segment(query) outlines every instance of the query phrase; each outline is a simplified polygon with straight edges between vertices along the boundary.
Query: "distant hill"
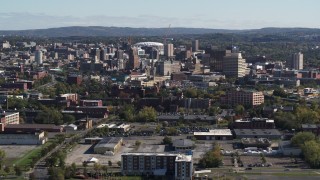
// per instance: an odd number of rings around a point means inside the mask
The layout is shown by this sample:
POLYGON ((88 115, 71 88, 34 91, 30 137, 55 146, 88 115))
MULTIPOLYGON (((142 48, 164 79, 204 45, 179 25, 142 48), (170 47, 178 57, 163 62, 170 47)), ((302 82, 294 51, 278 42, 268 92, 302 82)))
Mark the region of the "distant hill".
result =
POLYGON ((119 27, 113 27, 91 26, 87 27, 79 26, 73 26, 69 27, 65 27, 44 29, 24 30, 0 30, 0 35, 11 36, 20 36, 43 37, 59 37, 82 36, 138 36, 164 36, 167 32, 169 35, 196 34, 201 34, 224 33, 229 33, 242 34, 240 33, 251 34, 258 33, 265 34, 286 33, 293 34, 291 33, 300 34, 320 34, 320 29, 304 28, 267 28, 247 30, 237 30, 217 29, 195 28, 141 28, 119 27))

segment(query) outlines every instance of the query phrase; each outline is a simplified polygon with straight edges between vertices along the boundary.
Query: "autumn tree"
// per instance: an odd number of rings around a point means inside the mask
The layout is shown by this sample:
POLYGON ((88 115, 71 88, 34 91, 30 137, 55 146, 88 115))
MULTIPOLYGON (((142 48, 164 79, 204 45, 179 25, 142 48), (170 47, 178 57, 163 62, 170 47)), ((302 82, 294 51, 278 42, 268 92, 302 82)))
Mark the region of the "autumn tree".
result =
POLYGON ((140 110, 136 118, 138 120, 136 121, 145 122, 155 122, 157 118, 157 114, 156 110, 152 107, 144 107, 144 108, 140 110))
POLYGON ((222 160, 223 158, 220 152, 220 146, 216 144, 213 149, 203 155, 204 156, 200 159, 199 164, 202 168, 209 168, 218 167, 222 165, 222 160))

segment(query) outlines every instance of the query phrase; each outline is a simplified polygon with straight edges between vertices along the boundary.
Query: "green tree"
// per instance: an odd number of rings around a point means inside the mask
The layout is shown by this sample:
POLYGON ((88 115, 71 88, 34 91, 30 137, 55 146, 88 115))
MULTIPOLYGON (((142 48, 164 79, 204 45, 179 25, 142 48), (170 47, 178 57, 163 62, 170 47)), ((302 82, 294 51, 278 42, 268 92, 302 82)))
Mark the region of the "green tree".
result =
POLYGON ((133 121, 135 117, 135 109, 133 105, 126 105, 128 104, 124 105, 122 109, 120 111, 119 115, 120 119, 124 119, 126 121, 133 121))
POLYGON ((55 93, 56 95, 63 94, 67 93, 71 91, 71 89, 68 84, 60 82, 59 81, 56 85, 55 83, 55 93))
POLYGON ((103 164, 102 169, 106 175, 108 172, 108 166, 104 165, 103 164))
POLYGON ((203 156, 199 161, 199 166, 203 168, 209 168, 218 167, 222 165, 222 158, 223 158, 220 152, 220 146, 216 144, 213 149, 203 155, 203 156))
POLYGON ((8 101, 8 108, 11 109, 16 109, 18 110, 28 107, 28 102, 27 100, 15 97, 11 97, 7 99, 8 101))
POLYGON ((84 161, 83 163, 82 161, 82 165, 85 169, 86 168, 88 164, 86 164, 88 163, 84 161))
POLYGON ((220 112, 220 108, 217 106, 211 106, 209 109, 209 116, 215 116, 216 115, 220 112))
POLYGON ((167 134, 170 135, 177 135, 178 134, 178 130, 174 127, 168 127, 167 129, 166 127, 167 134))
POLYGON ((236 114, 236 115, 240 115, 240 116, 244 115, 245 111, 245 110, 244 106, 240 105, 237 105, 234 110, 236 114))
POLYGON ((276 88, 273 92, 274 97, 275 96, 279 96, 285 98, 287 98, 287 94, 283 89, 279 88, 277 90, 276 88))
POLYGON ((66 123, 71 124, 69 123, 74 123, 75 121, 75 117, 72 115, 67 114, 63 114, 63 122, 66 123))
POLYGON ((20 167, 18 166, 14 166, 15 175, 17 176, 21 176, 22 175, 22 171, 20 167))
POLYGON ((121 166, 121 161, 118 161, 117 164, 120 168, 121 166))
POLYGON ((112 161, 108 161, 108 165, 111 166, 112 166, 112 161))
POLYGON ((184 93, 184 96, 187 98, 196 98, 198 96, 197 93, 197 89, 193 88, 191 88, 187 89, 184 93))
POLYGON ((48 108, 44 107, 43 111, 39 113, 38 114, 35 119, 35 122, 43 124, 54 124, 58 125, 63 124, 63 115, 57 110, 51 107, 52 108, 48 108))
POLYGON ((293 129, 297 129, 299 128, 301 124, 298 122, 296 117, 295 114, 294 114, 290 112, 286 112, 278 111, 280 112, 276 112, 274 118, 276 126, 277 127, 283 129, 287 129, 289 130, 293 129))
POLYGON ((167 136, 166 135, 163 139, 162 144, 168 145, 172 144, 172 138, 167 136))
POLYGON ((65 179, 64 174, 64 170, 59 167, 51 167, 48 169, 49 179, 50 180, 63 180, 65 179))
POLYGON ((4 170, 8 175, 11 171, 11 167, 10 166, 6 166, 4 169, 4 170))
POLYGON ((72 175, 72 177, 76 175, 77 167, 75 163, 72 163, 70 167, 71 167, 72 175))
POLYGON ((64 170, 64 177, 67 179, 69 179, 73 177, 74 176, 70 166, 67 166, 64 170))
POLYGON ((157 114, 156 110, 152 107, 145 107, 141 110, 140 110, 136 118, 137 118, 137 121, 144 122, 155 122, 157 118, 157 114))
POLYGON ((320 144, 314 140, 309 140, 311 141, 306 141, 302 146, 302 152, 304 156, 305 161, 313 168, 320 168, 320 144))
POLYGON ((262 153, 260 153, 260 158, 262 163, 265 164, 267 162, 264 154, 262 153))
POLYGON ((306 142, 310 141, 315 140, 315 135, 313 133, 309 132, 301 132, 297 133, 294 137, 292 137, 291 141, 293 145, 297 146, 301 146, 300 147, 306 142))
POLYGON ((141 141, 137 140, 136 142, 135 140, 135 146, 138 147, 141 145, 141 141))
POLYGON ((318 123, 319 121, 319 114, 315 111, 314 111, 311 109, 305 106, 300 106, 296 108, 295 112, 297 120, 300 125, 305 123, 309 123, 313 124, 314 123, 318 123))
POLYGON ((96 174, 100 174, 100 172, 102 168, 101 164, 99 163, 95 163, 93 167, 94 170, 96 174))
POLYGON ((318 110, 319 106, 319 104, 318 103, 313 101, 312 103, 311 101, 311 109, 315 111, 318 110))
POLYGON ((6 155, 5 151, 0 149, 0 170, 1 170, 4 160, 6 156, 6 155))

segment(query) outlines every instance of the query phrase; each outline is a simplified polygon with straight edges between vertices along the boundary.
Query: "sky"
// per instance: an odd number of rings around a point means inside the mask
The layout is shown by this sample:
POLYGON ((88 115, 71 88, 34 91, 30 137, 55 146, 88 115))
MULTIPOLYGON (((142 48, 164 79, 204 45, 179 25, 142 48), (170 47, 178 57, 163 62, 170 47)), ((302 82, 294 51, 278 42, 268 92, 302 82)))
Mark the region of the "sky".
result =
POLYGON ((202 28, 225 29, 256 29, 266 27, 297 27, 320 28, 320 22, 318 19, 320 16, 320 0, 156 0, 53 0, 0 0, 0 30, 14 30, 37 29, 72 26, 106 26, 129 27, 145 27, 149 28, 166 27, 187 27, 202 28))

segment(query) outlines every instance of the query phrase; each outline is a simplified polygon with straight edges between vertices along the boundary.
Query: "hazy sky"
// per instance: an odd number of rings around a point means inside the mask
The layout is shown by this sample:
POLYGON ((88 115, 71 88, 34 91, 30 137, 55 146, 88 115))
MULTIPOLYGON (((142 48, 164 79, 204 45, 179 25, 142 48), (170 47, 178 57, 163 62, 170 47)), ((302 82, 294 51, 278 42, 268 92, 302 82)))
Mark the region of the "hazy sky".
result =
POLYGON ((133 27, 168 27, 170 23, 172 27, 188 27, 211 28, 238 29, 249 29, 267 27, 301 27, 320 28, 320 21, 318 20, 320 16, 320 0, 156 0, 63 0, 1 0, 0 5, 0 30, 33 29, 69 26, 110 26, 133 27))

